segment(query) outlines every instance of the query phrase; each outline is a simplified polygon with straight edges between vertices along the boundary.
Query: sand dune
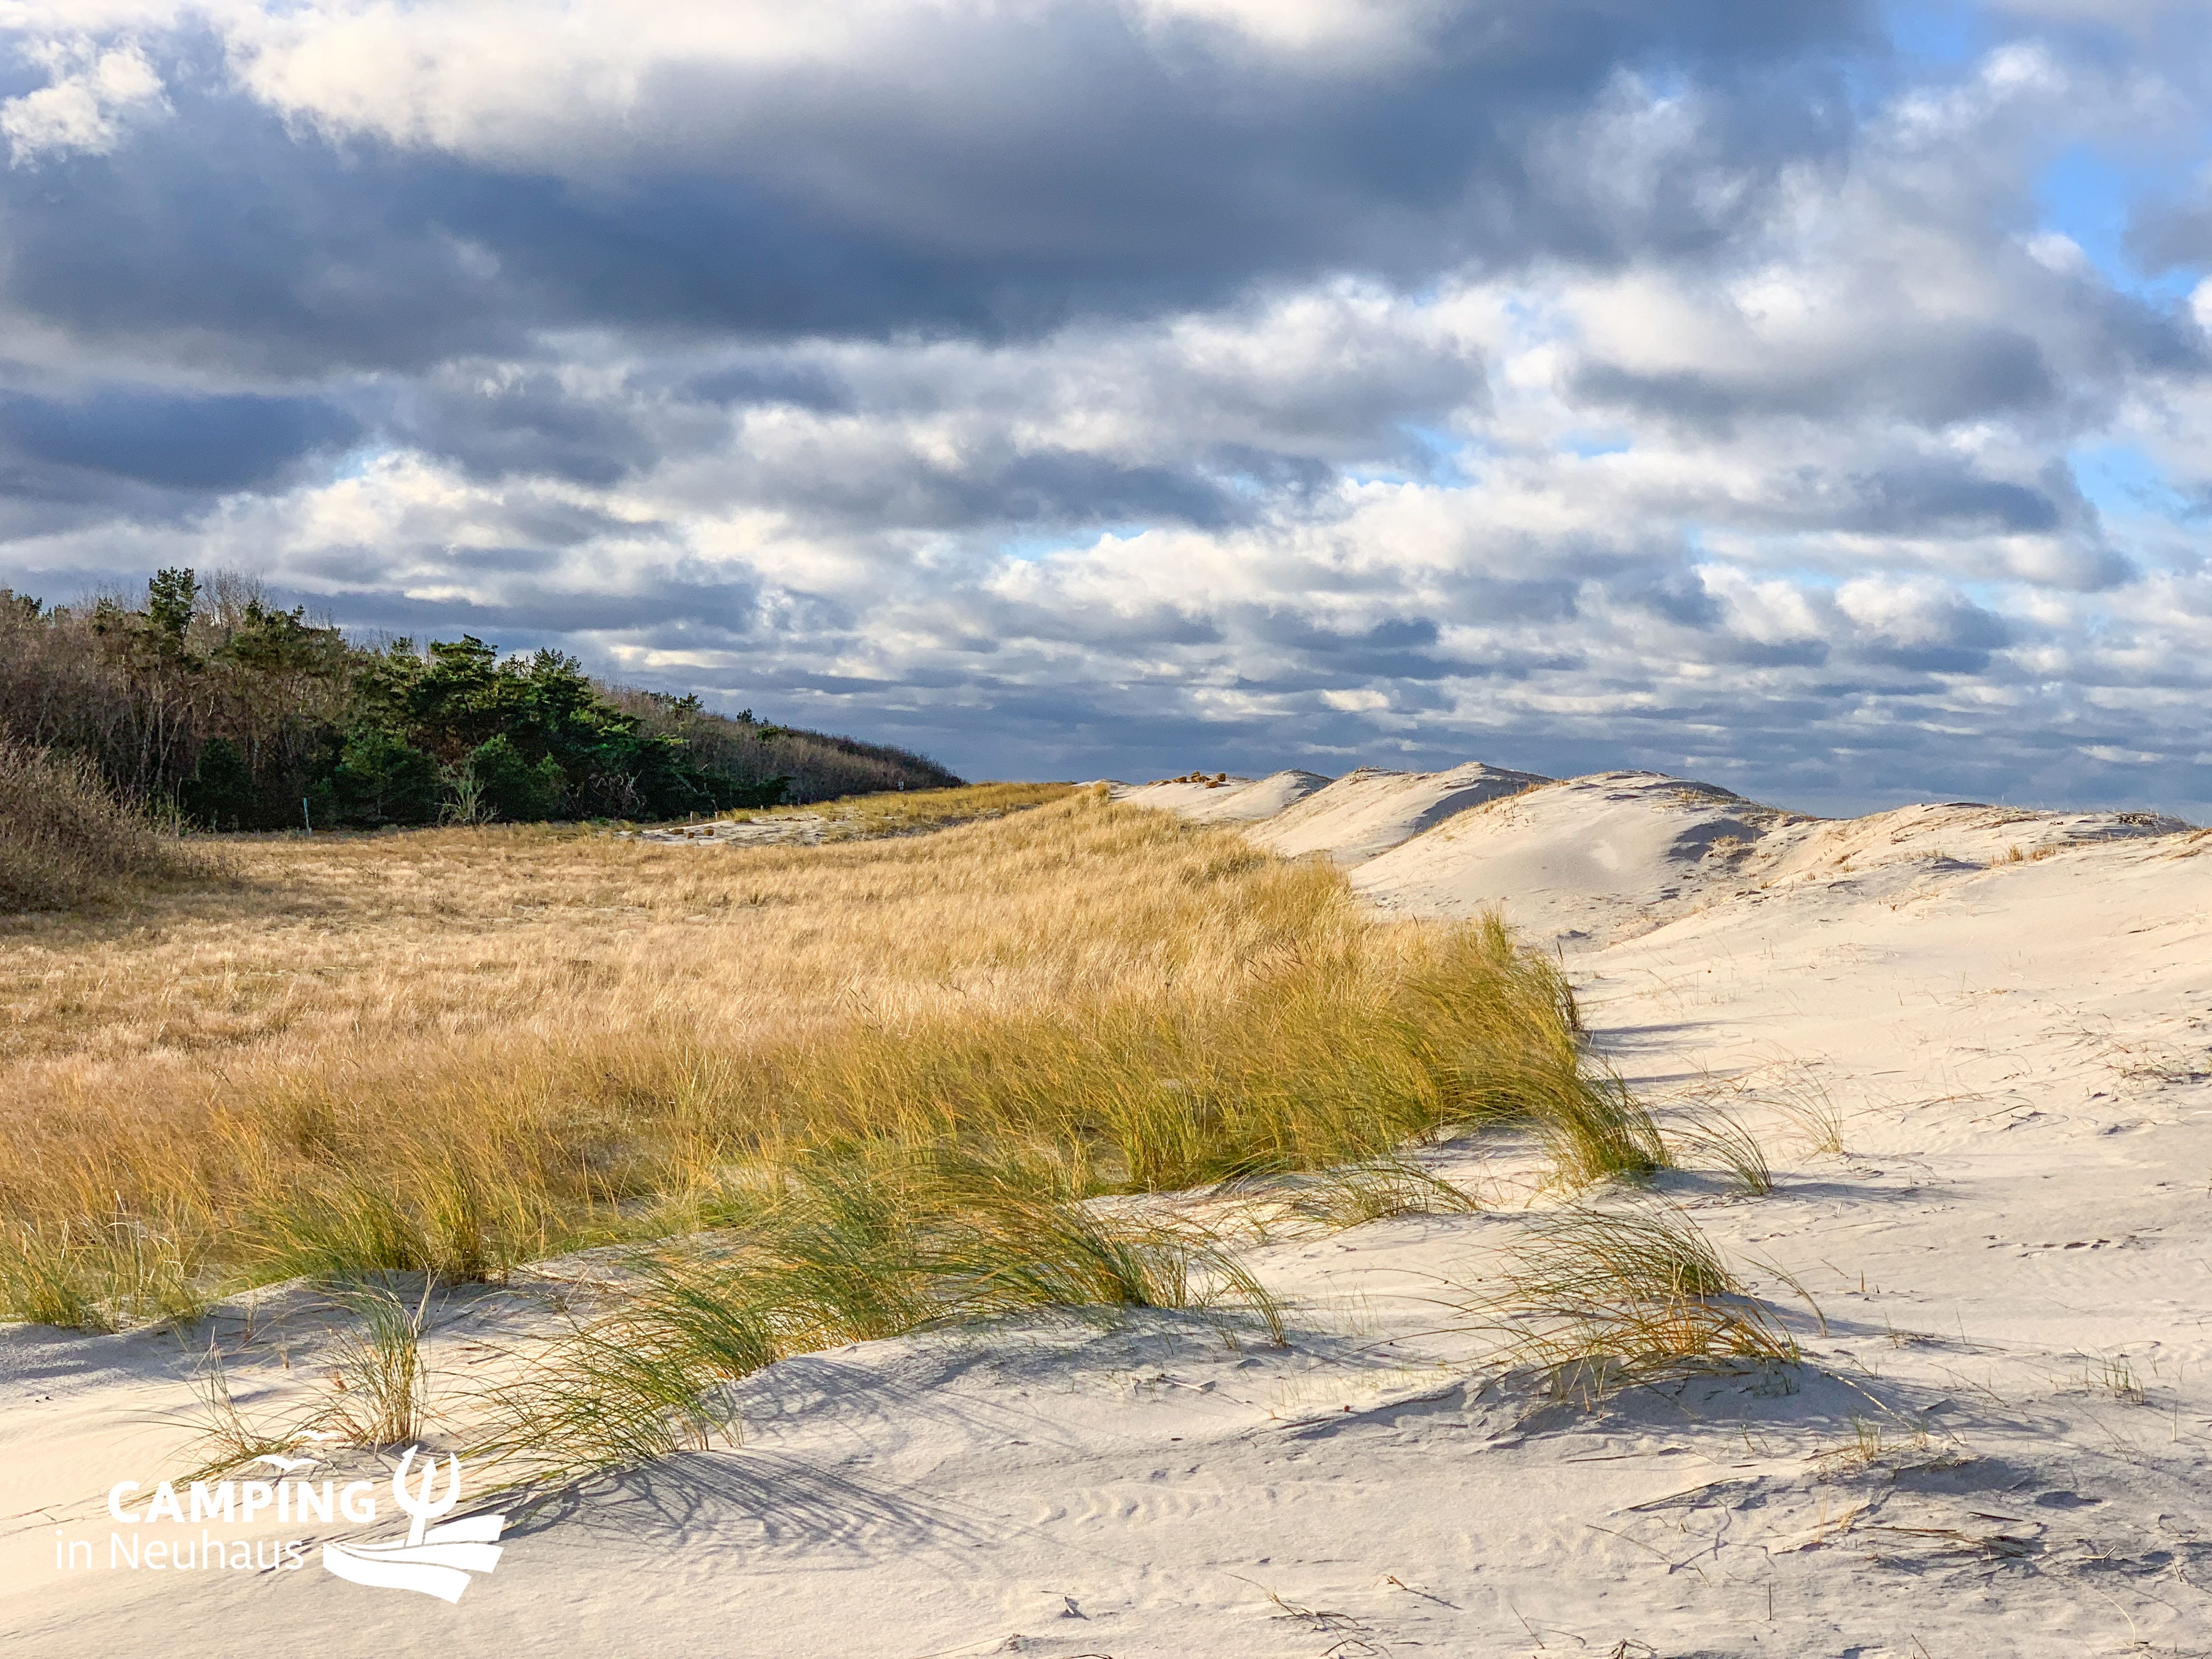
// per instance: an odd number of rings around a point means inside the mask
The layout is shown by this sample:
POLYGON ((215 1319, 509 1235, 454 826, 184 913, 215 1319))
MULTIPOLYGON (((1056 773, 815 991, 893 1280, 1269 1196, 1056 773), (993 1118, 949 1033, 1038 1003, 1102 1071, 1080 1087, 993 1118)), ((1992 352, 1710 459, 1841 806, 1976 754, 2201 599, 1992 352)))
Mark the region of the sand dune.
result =
POLYGON ((1840 878, 1902 864, 1951 863, 1973 867, 2049 856, 2058 851, 2099 842, 2169 836, 2191 829, 2183 820, 2142 812, 2057 812, 1960 803, 1912 805, 1854 819, 1800 823, 1788 835, 1771 837, 1759 847, 1747 872, 1765 883, 1840 878))
POLYGON ((1257 780, 1224 775, 1224 782, 1189 782, 1173 781, 1133 787, 1114 786, 1116 797, 1136 804, 1172 811, 1195 822, 1254 823, 1273 819, 1329 784, 1329 780, 1308 771, 1284 770, 1257 780))
POLYGON ((1442 773, 1425 774, 1360 769, 1334 781, 1254 829, 1252 840, 1285 856, 1321 852, 1343 866, 1365 862, 1460 813, 1551 781, 1534 775, 1472 763, 1442 773))
MULTIPOLYGON (((1358 865, 1353 878, 1397 914, 1456 915, 1493 901, 1565 943, 1595 1043, 1679 1134, 1718 1103, 1768 1148, 1776 1188, 1753 1198, 1698 1161, 1659 1182, 1789 1315, 1807 1354, 1802 1369, 1694 1376, 1595 1404, 1480 1368, 1485 1336, 1452 1299, 1489 1283, 1529 1214, 1555 1205, 1536 1147, 1491 1137, 1425 1155, 1488 1207, 1274 1239, 1249 1261, 1292 1310, 1290 1347, 1231 1346, 1197 1322, 1150 1316, 1108 1331, 1048 1322, 872 1344, 778 1364, 744 1383, 747 1444, 607 1480, 507 1534, 500 1567, 453 1607, 300 1571, 240 1576, 57 1571, 53 1532, 105 1537, 105 1488, 149 1467, 185 1395, 173 1340, 13 1330, 0 1340, 6 1630, 38 1655, 132 1649, 157 1625, 166 1654, 225 1654, 247 1630, 289 1650, 853 1656, 872 1659, 1012 1652, 1131 1659, 1382 1653, 1893 1659, 2204 1654, 2212 1626, 2212 834, 2154 817, 1937 805, 1823 823, 1651 774, 1611 773, 1466 808, 1358 865)), ((525 1284, 441 1332, 431 1355, 441 1377, 465 1379, 484 1334, 527 1323, 525 1284)), ((1346 812, 1346 849, 1376 830, 1346 812)))
POLYGON ((1559 782, 1448 820, 1354 872, 1354 884, 1373 904, 1393 914, 1429 917, 1463 916, 1497 908, 1514 924, 1540 939, 1583 943, 1646 928, 1741 885, 1738 867, 1760 840, 1791 822, 1788 815, 1716 788, 1651 774, 1621 772, 1559 782))
MULTIPOLYGON (((1848 820, 1821 820, 1759 804, 1707 784, 1646 772, 1611 772, 1555 782, 1475 763, 1434 775, 1357 770, 1249 828, 1254 842, 1287 856, 1316 853, 1354 866, 1353 886, 1380 911, 1409 917, 1455 918, 1496 909, 1532 938, 1570 950, 1624 939, 1719 902, 1754 898, 1790 883, 1850 884, 1860 896, 1887 895, 1950 872, 2035 859, 2093 843, 2171 836, 2191 828, 2181 820, 2142 812, 2054 812, 1967 803, 1914 805, 1848 820)), ((1139 790, 1127 798, 1197 817, 1182 797, 1139 790)))

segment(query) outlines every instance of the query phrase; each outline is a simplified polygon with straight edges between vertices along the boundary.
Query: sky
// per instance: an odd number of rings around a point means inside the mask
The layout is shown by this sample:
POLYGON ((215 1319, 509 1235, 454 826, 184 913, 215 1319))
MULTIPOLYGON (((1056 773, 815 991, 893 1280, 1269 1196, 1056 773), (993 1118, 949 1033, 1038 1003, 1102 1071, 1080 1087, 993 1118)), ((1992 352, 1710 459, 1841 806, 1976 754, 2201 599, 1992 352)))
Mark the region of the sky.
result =
POLYGON ((1645 767, 1830 813, 1933 799, 2212 811, 2212 70, 2203 0, 0 0, 0 583, 56 603, 175 565, 240 570, 349 629, 567 649, 606 676, 917 749, 973 777, 1090 777, 1489 762, 1554 775, 1645 767))

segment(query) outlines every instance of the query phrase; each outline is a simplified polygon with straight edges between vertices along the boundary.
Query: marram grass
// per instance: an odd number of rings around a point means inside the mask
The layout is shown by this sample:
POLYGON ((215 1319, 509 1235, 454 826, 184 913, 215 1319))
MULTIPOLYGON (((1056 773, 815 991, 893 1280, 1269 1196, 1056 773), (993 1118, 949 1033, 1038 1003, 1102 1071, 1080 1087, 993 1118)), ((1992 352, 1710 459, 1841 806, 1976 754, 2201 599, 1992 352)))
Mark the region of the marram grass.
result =
POLYGON ((1238 1323, 1280 1340, 1275 1304, 1227 1252, 1190 1228, 1170 1229, 1082 1203, 1034 1164, 996 1162, 951 1151, 879 1146, 803 1159, 754 1196, 742 1222, 632 1255, 614 1310, 585 1326, 522 1376, 495 1392, 477 1449, 531 1479, 558 1476, 702 1448, 736 1425, 728 1386, 783 1356, 1041 1310, 1112 1315, 1141 1308, 1208 1315, 1231 1340, 1238 1323))
POLYGON ((20 1015, 0 1054, 0 1281, 15 1316, 97 1326, 185 1312, 203 1296, 260 1281, 404 1272, 481 1279, 581 1244, 647 1242, 740 1224, 760 1194, 819 1156, 974 1158, 995 1169, 1050 1170, 1051 1203, 1384 1161, 1407 1141, 1507 1119, 1537 1124, 1571 1182, 1644 1171, 1665 1159, 1650 1119, 1580 1052, 1571 998, 1554 969, 1490 922, 1436 927, 1372 921, 1327 864, 1272 860, 1237 838, 1082 792, 1033 810, 922 836, 799 848, 660 848, 550 830, 455 830, 347 841, 237 843, 238 884, 222 894, 156 895, 134 927, 60 916, 17 923, 0 963, 0 990, 20 1015))
POLYGON ((1623 1384, 1680 1372, 1741 1365, 1791 1366, 1802 1358, 1796 1340, 1767 1304, 1753 1296, 1686 1211, 1647 1200, 1617 1209, 1570 1208, 1530 1224, 1499 1286, 1462 1304, 1474 1324, 1502 1337, 1501 1358, 1547 1375, 1555 1390, 1595 1399, 1623 1384))

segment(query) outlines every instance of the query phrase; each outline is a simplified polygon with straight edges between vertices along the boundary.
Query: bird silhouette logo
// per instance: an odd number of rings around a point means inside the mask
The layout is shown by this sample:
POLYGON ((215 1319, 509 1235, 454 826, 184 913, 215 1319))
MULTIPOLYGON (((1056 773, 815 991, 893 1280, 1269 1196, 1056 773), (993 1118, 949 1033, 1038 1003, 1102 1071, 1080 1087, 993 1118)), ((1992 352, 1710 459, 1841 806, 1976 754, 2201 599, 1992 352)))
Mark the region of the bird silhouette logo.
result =
POLYGON ((493 1571, 503 1550, 496 1541, 506 1522, 504 1514, 473 1516, 433 1528, 429 1523, 455 1509, 462 1494, 459 1457, 448 1455, 444 1494, 434 1498, 440 1468, 434 1454, 425 1459, 419 1474, 419 1490, 410 1486, 409 1475, 421 1447, 410 1447, 393 1471, 391 1486, 400 1509, 412 1518, 406 1538, 366 1544, 325 1543, 321 1553, 325 1571, 365 1586, 415 1590, 455 1604, 477 1573, 493 1571))
POLYGON ((294 1458, 276 1455, 262 1455, 252 1460, 255 1463, 269 1463, 277 1470, 280 1476, 291 1474, 316 1467, 320 1460, 313 1457, 294 1458))

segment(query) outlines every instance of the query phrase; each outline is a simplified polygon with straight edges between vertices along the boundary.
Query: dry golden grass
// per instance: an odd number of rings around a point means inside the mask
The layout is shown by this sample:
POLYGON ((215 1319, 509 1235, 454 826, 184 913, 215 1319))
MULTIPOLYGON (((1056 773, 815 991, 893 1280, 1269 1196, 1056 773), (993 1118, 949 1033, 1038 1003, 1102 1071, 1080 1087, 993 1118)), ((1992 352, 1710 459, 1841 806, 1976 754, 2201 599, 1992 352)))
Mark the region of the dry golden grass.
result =
POLYGON ((1549 1374, 1554 1389, 1595 1400, 1626 1382, 1712 1366, 1796 1364, 1802 1357, 1797 1343, 1769 1305, 1753 1297, 1687 1213, 1668 1206, 1649 1203, 1619 1210, 1568 1209, 1532 1224, 1520 1243, 1501 1291, 1466 1304, 1466 1310, 1505 1338, 1502 1358, 1549 1374))
POLYGON ((818 817, 824 820, 824 840, 853 839, 933 829, 946 824, 998 817, 1064 798, 1076 787, 1069 783, 979 783, 945 789, 899 792, 842 798, 823 803, 736 811, 723 815, 731 821, 752 824, 818 817))
POLYGON ((581 1241, 655 1237, 716 1223, 806 1150, 873 1143, 979 1148, 1048 1165, 1065 1194, 1160 1188, 1373 1158, 1448 1122, 1530 1114, 1577 1143, 1580 1174, 1634 1167, 1656 1141, 1630 1103, 1583 1070, 1564 985, 1493 926, 1431 929, 1368 921, 1333 868, 1269 859, 1237 839, 1081 792, 1042 807, 931 835, 803 848, 667 848, 547 828, 457 829, 386 836, 236 842, 240 884, 223 892, 159 894, 130 918, 17 917, 0 930, 0 1291, 20 1313, 85 1324, 173 1313, 218 1283, 407 1268, 473 1278, 581 1241))

